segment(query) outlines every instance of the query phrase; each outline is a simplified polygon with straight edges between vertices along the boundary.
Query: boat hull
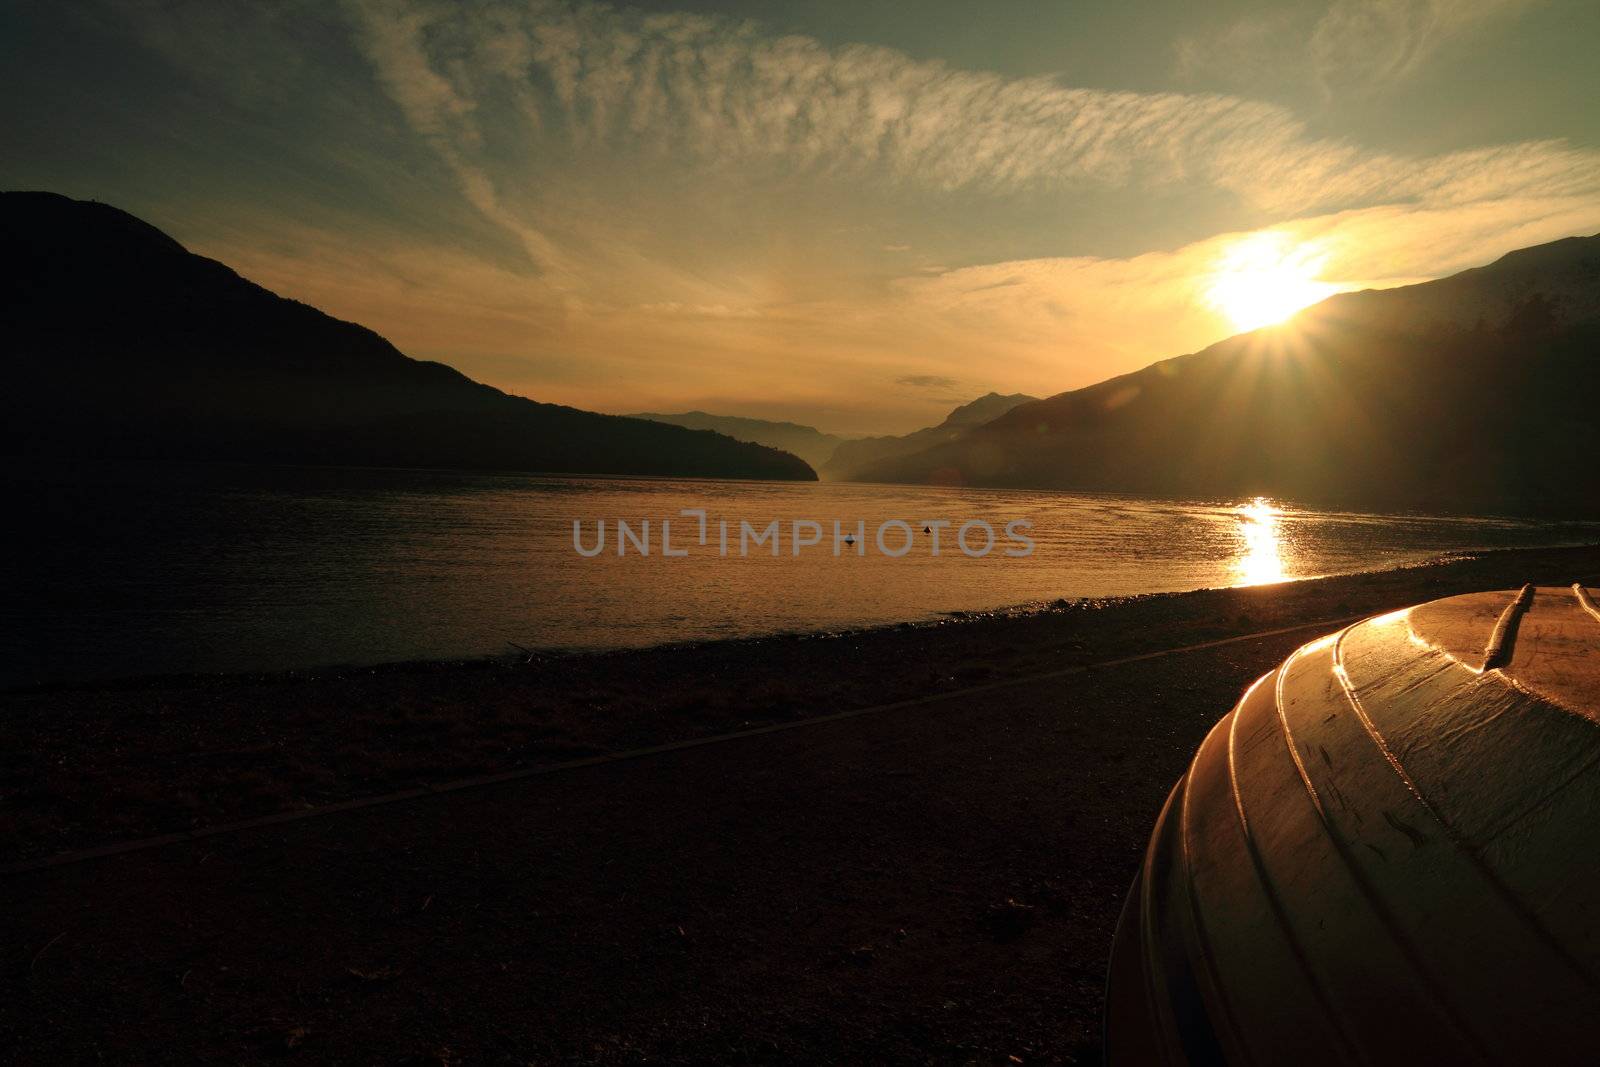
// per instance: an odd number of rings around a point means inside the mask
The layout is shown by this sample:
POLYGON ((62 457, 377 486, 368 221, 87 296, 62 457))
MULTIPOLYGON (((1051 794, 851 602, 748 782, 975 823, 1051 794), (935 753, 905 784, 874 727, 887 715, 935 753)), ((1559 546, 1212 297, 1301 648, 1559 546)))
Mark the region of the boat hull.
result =
POLYGON ((1108 980, 1105 1051, 1111 1064, 1595 1063, 1600 976, 1600 615, 1582 589, 1525 589, 1452 598, 1370 619, 1305 645, 1254 684, 1209 734, 1163 808, 1119 925, 1108 980))

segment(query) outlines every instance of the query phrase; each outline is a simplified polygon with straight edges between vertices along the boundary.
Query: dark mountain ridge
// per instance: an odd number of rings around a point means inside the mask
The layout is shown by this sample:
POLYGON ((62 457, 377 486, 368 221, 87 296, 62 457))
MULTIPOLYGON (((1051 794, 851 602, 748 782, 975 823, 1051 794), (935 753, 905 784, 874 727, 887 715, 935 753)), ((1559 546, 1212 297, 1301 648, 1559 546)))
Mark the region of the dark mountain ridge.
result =
POLYGON ((110 206, 39 192, 0 192, 0 254, 13 265, 3 301, 10 353, 0 452, 13 455, 134 459, 202 459, 676 476, 815 479, 815 472, 793 455, 716 434, 531 401, 474 381, 444 364, 410 359, 375 332, 267 291, 214 260, 195 255, 153 226, 110 206))
POLYGON ((1303 311, 1286 324, 1248 333, 1117 378, 1019 406, 954 442, 867 465, 852 477, 871 480, 1112 491, 1169 497, 1226 498, 1261 494, 1304 502, 1366 507, 1591 516, 1600 508, 1600 236, 1568 239, 1511 253, 1487 266, 1416 286, 1341 294, 1303 311))

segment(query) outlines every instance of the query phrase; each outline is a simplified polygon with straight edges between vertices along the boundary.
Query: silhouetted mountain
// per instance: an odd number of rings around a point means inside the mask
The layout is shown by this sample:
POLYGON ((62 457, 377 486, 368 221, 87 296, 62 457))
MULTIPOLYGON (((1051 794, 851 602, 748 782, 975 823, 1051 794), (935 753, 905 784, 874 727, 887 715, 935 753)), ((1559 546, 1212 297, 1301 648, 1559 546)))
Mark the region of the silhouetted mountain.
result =
POLYGON ((939 445, 957 441, 973 428, 985 424, 1021 404, 1038 399, 1025 394, 1003 395, 991 392, 953 410, 938 426, 925 428, 907 435, 871 437, 842 442, 825 464, 819 469, 829 478, 850 480, 862 468, 939 445))
POLYGON ((1305 501, 1370 506, 1600 515, 1600 237, 1572 238, 1512 253, 1488 266, 1422 285, 1336 295, 1279 326, 1244 334, 1121 377, 1018 407, 957 441, 859 468, 856 479, 1119 491, 1162 496, 1212 498, 1261 494, 1305 501))
POLYGON ((675 414, 637 413, 627 417, 666 423, 691 429, 715 431, 742 441, 746 441, 793 453, 803 459, 814 468, 820 468, 832 455, 835 449, 845 438, 823 432, 813 427, 796 423, 731 416, 712 415, 701 410, 675 414))
POLYGON ((220 263, 192 254, 157 229, 115 208, 47 193, 0 193, 0 255, 9 266, 3 305, 9 353, 0 453, 48 456, 234 460, 812 480, 816 475, 797 457, 713 433, 534 402, 473 381, 444 364, 409 359, 376 333, 255 286, 220 263))

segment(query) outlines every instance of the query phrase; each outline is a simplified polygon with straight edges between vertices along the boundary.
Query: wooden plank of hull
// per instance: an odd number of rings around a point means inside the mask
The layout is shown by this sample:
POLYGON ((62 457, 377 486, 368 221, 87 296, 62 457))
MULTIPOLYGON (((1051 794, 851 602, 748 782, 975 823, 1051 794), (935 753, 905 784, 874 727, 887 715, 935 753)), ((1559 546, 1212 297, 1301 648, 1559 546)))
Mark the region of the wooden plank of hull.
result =
POLYGON ((1168 799, 1152 839, 1143 874, 1140 900, 1141 948, 1144 982, 1156 1058, 1146 1062, 1179 1064, 1221 1062, 1225 1059, 1201 987, 1210 984, 1209 959, 1194 918, 1181 843, 1181 814, 1188 778, 1183 780, 1168 799))
POLYGON ((1353 1054, 1353 1047, 1330 1008, 1332 1002, 1290 931, 1279 886, 1263 875, 1264 849, 1273 847, 1272 827, 1263 841, 1260 811, 1242 805, 1236 778, 1242 752, 1247 763, 1262 741, 1260 716, 1245 717, 1248 710, 1270 705, 1276 682, 1276 671, 1251 689, 1230 718, 1225 736, 1218 732, 1211 762, 1191 778, 1191 825, 1188 841, 1196 910, 1210 933, 1221 1000, 1230 1005, 1226 1017, 1232 1043, 1248 1048, 1248 1062, 1271 1065, 1284 1055, 1297 1059, 1315 1058, 1331 1047, 1353 1054))
MULTIPOLYGON (((1256 871, 1257 847, 1234 802, 1230 761, 1241 711, 1237 708, 1203 743, 1190 770, 1184 803, 1183 854, 1189 882, 1189 905, 1208 956, 1203 971, 1210 977, 1203 987, 1214 1024, 1230 1062, 1269 1064, 1275 1061, 1267 1052, 1309 1054, 1332 1043, 1341 1047, 1345 1041, 1323 1009, 1324 998, 1299 958, 1298 949, 1275 917, 1280 905, 1256 871), (1229 979, 1246 967, 1261 978, 1260 984, 1242 985, 1229 979), (1218 910, 1213 903, 1218 898, 1238 901, 1239 907, 1218 910), (1258 1020, 1251 1028, 1239 1024, 1240 1019, 1258 1020), (1303 1026, 1300 1019, 1316 1020, 1303 1026)), ((1257 682, 1241 701, 1240 709, 1271 692, 1275 673, 1257 682)))
MULTIPOLYGON (((1294 656, 1278 673, 1275 685, 1242 704, 1237 712, 1234 787, 1256 838, 1260 876, 1282 903, 1279 920, 1296 944, 1327 1003, 1324 1009, 1343 1034, 1354 1055, 1336 1057, 1341 1061, 1383 1062, 1390 1057, 1409 1059, 1440 1053, 1459 1063, 1478 1062, 1476 1046, 1434 996, 1370 897, 1370 888, 1354 875, 1347 846, 1328 832, 1320 798, 1308 789, 1286 731, 1279 704, 1286 675, 1300 660, 1294 656), (1373 1032, 1384 1035, 1382 1048, 1362 1038, 1373 1032)), ((1255 984, 1260 977, 1243 968, 1235 973, 1234 982, 1255 984)), ((1331 654, 1325 644, 1315 654, 1319 667, 1331 667, 1331 654)), ((1217 897, 1210 902, 1213 909, 1226 910, 1236 906, 1229 898, 1217 897)), ((1327 1058, 1329 1046, 1323 1045, 1311 1062, 1327 1058)))

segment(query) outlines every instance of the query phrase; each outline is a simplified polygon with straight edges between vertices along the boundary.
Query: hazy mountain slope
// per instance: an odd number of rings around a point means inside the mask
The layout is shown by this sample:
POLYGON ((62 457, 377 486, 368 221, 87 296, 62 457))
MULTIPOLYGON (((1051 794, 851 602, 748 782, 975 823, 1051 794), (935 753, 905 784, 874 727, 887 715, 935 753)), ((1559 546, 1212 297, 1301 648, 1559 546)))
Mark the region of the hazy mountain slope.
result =
POLYGON ((218 459, 664 475, 812 479, 815 474, 797 457, 714 434, 541 403, 501 393, 442 364, 409 359, 377 334, 251 284, 220 263, 194 255, 157 229, 115 208, 44 193, 4 193, 0 195, 0 249, 12 279, 0 299, 9 337, 0 450, 9 454, 122 458, 218 459))
POLYGON ((1288 324, 1246 334, 1121 377, 1016 408, 956 442, 866 466, 854 477, 874 480, 1071 488, 1210 498, 1256 494, 1358 505, 1600 515, 1600 237, 1569 239, 1515 252, 1491 265, 1418 286, 1339 295, 1303 312, 1288 324))
POLYGON ((1017 406, 1038 399, 1024 394, 1003 395, 992 392, 953 410, 938 426, 925 428, 907 435, 872 437, 842 442, 821 469, 828 478, 850 479, 856 471, 868 465, 958 440, 972 428, 991 421, 1017 406))
POLYGON ((823 432, 813 427, 796 423, 710 414, 701 410, 674 414, 644 413, 631 414, 627 417, 656 421, 698 430, 712 430, 742 441, 751 442, 794 453, 816 469, 828 461, 836 448, 845 438, 823 432))

